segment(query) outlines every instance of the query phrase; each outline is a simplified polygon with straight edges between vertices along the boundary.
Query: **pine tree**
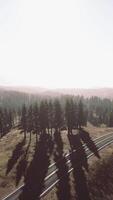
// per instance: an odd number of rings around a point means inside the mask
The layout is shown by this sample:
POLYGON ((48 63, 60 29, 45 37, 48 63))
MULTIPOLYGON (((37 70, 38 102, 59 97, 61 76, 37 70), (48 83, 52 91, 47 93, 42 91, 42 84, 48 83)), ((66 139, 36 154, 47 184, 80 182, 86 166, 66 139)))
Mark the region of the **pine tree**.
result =
POLYGON ((5 107, 3 110, 3 116, 2 114, 3 122, 3 135, 5 135, 9 130, 9 125, 8 121, 9 123, 8 116, 8 111, 5 107))
POLYGON ((39 116, 40 129, 42 133, 46 133, 46 129, 48 126, 48 120, 47 107, 45 106, 47 106, 45 102, 46 101, 43 101, 40 103, 39 116))
POLYGON ((33 112, 32 105, 30 105, 28 109, 27 116, 27 132, 31 133, 30 134, 30 141, 31 139, 31 134, 33 130, 33 112))
POLYGON ((72 133, 72 129, 76 128, 77 126, 77 106, 75 102, 74 102, 72 98, 68 99, 67 99, 65 107, 65 116, 68 129, 68 134, 71 133, 72 133))
POLYGON ((13 125, 13 112, 14 111, 10 110, 8 112, 8 118, 7 119, 8 121, 7 122, 9 131, 12 127, 13 125))
POLYGON ((72 120, 71 111, 71 107, 69 99, 66 101, 65 110, 65 116, 68 129, 68 135, 71 131, 72 133, 72 120))
POLYGON ((54 126, 54 109, 52 101, 50 99, 48 106, 48 114, 49 124, 49 128, 51 131, 51 137, 52 135, 52 129, 54 126))
POLYGON ((46 127, 48 131, 49 134, 49 105, 47 101, 47 100, 44 102, 45 106, 44 104, 45 108, 45 115, 46 127))
POLYGON ((20 124, 22 131, 23 129, 24 135, 25 140, 26 139, 27 125, 27 109, 25 105, 25 103, 22 107, 21 116, 21 120, 20 124))
POLYGON ((113 111, 111 111, 109 118, 109 127, 113 127, 113 111))
POLYGON ((60 103, 58 99, 57 98, 54 102, 54 126, 56 131, 57 131, 62 127, 63 123, 63 113, 60 103))
POLYGON ((80 129, 83 124, 84 126, 84 110, 82 101, 80 99, 78 106, 78 126, 80 129))
POLYGON ((38 141, 38 137, 40 130, 39 117, 39 109, 37 103, 35 103, 33 107, 33 130, 36 135, 36 143, 38 141))

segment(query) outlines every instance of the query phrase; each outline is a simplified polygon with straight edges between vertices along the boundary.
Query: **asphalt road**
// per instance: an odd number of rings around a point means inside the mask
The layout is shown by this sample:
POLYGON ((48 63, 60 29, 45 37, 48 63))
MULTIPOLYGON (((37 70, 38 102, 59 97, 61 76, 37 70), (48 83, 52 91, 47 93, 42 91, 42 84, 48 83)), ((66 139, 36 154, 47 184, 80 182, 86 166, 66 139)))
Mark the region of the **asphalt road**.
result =
MULTIPOLYGON (((40 198, 44 196, 59 182, 59 178, 57 176, 57 170, 58 172, 57 165, 59 161, 60 163, 60 159, 57 163, 54 163, 49 166, 47 175, 45 179, 45 183, 44 186, 45 184, 42 194, 41 193, 40 198)), ((110 133, 95 139, 94 142, 98 150, 99 151, 107 146, 112 143, 113 143, 113 133, 110 133)), ((17 189, 12 193, 8 195, 8 196, 1 200, 18 200, 21 193, 22 193, 24 186, 23 184, 22 186, 17 189)), ((73 169, 71 162, 71 157, 73 153, 76 153, 76 150, 73 150, 75 151, 70 153, 70 154, 65 155, 66 162, 68 169, 68 173, 70 173, 73 169)), ((87 145, 83 145, 83 148, 85 148, 85 150, 87 157, 88 158, 94 155, 94 152, 90 151, 86 146, 87 145)))

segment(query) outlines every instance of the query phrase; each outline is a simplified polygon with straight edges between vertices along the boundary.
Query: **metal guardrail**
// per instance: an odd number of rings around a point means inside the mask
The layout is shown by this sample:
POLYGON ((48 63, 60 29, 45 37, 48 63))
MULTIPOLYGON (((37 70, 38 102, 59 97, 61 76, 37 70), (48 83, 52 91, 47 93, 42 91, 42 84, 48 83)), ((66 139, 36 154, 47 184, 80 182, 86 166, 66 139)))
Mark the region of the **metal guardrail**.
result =
MULTIPOLYGON (((44 180, 45 181, 45 185, 48 185, 48 179, 50 182, 50 178, 51 180, 55 175, 54 181, 51 181, 51 182, 50 186, 47 186, 44 190, 40 196, 40 198, 44 197, 59 181, 59 179, 57 177, 56 173, 58 170, 56 167, 56 163, 52 163, 49 167, 48 169, 48 173, 44 180)), ((109 133, 99 137, 94 140, 92 141, 94 141, 96 146, 97 146, 98 150, 99 151, 112 143, 113 143, 113 133, 109 133)), ((6 197, 1 200, 17 200, 20 195, 21 194, 24 187, 24 184, 18 188, 13 192, 6 197)), ((82 145, 85 147, 86 153, 88 154, 89 151, 89 155, 86 156, 88 157, 86 158, 90 158, 95 153, 90 152, 88 148, 87 149, 86 145, 82 145)), ((73 152, 70 153, 65 155, 66 160, 67 158, 67 163, 65 163, 69 165, 71 163, 70 158, 70 156, 73 152)), ((71 166, 70 169, 69 168, 68 173, 70 173, 73 169, 71 166)))

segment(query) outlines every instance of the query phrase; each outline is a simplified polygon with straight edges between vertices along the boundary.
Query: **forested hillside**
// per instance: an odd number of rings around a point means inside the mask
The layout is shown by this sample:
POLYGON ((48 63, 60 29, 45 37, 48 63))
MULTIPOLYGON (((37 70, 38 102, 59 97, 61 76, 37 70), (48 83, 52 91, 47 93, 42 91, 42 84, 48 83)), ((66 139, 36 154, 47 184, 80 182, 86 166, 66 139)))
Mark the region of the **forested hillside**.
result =
POLYGON ((45 131, 46 129, 51 130, 57 128, 63 129, 62 128, 68 129, 69 133, 73 129, 78 128, 82 126, 86 126, 88 122, 96 126, 101 126, 103 123, 105 126, 112 127, 113 125, 113 100, 108 99, 106 98, 102 99, 98 97, 84 98, 83 96, 61 95, 57 97, 46 95, 29 94, 21 92, 7 91, 1 90, 0 93, 0 129, 1 135, 4 135, 12 126, 19 125, 24 129, 29 130, 36 132, 45 131))
MULTIPOLYGON (((65 153, 72 151, 74 149, 81 149, 83 143, 92 144, 95 148, 97 153, 97 157, 100 158, 97 149, 90 136, 95 137, 104 135, 108 133, 112 133, 113 129, 107 127, 113 127, 113 100, 105 98, 104 99, 94 96, 95 97, 86 98, 82 96, 64 95, 53 96, 49 95, 30 94, 22 92, 0 90, 0 142, 1 148, 0 161, 1 159, 0 166, 1 185, 0 187, 1 197, 4 196, 14 190, 14 185, 25 184, 25 188, 19 199, 26 200, 30 195, 30 199, 35 199, 34 196, 38 197, 41 193, 46 175, 49 167, 51 163, 56 162, 58 170, 58 176, 60 179, 59 171, 63 172, 64 176, 68 174, 64 169, 66 167, 65 153), (42 175, 40 176, 36 173, 38 172, 42 175), (36 187, 36 192, 31 192, 35 189, 36 187), (27 190, 30 186, 31 190, 27 190), (59 164, 59 159, 62 162, 59 164)), ((67 199, 63 196, 66 195, 59 189, 64 198, 61 199, 67 199)), ((62 184, 66 183, 66 179, 63 180, 62 184)), ((72 160, 72 165, 77 162, 72 160)), ((86 158, 85 153, 82 158, 86 158)), ((82 154, 79 151, 79 156, 82 154)), ((67 186, 69 183, 67 179, 67 186)))

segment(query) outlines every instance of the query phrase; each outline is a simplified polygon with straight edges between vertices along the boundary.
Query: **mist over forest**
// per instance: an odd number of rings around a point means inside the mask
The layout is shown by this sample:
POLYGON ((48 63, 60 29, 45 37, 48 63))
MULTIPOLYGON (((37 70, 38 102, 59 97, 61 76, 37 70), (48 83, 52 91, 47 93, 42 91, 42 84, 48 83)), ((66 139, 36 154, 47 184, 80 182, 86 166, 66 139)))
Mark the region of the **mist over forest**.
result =
POLYGON ((54 125, 58 123, 58 128, 66 127, 69 129, 77 128, 81 126, 87 126, 87 122, 89 122, 95 126, 100 126, 103 124, 108 127, 113 127, 113 99, 108 97, 113 95, 113 89, 83 89, 75 89, 71 90, 68 89, 50 90, 38 88, 28 88, 4 87, 6 88, 1 87, 0 92, 0 115, 1 123, 0 125, 1 135, 3 135, 11 128, 16 124, 21 124, 21 118, 25 120, 27 124, 32 123, 30 122, 34 123, 35 119, 34 118, 37 111, 38 120, 39 126, 42 131, 44 125, 44 129, 49 128, 53 128, 57 125, 54 125))

